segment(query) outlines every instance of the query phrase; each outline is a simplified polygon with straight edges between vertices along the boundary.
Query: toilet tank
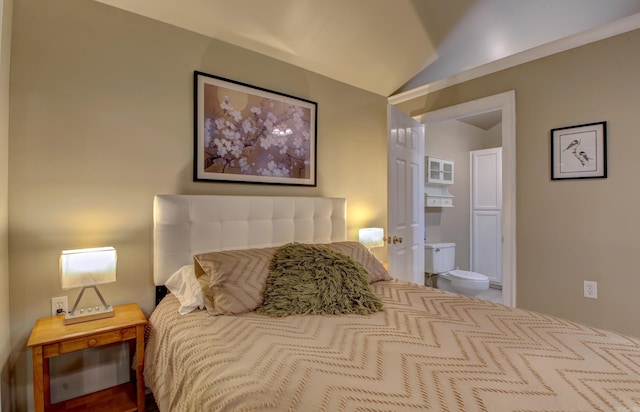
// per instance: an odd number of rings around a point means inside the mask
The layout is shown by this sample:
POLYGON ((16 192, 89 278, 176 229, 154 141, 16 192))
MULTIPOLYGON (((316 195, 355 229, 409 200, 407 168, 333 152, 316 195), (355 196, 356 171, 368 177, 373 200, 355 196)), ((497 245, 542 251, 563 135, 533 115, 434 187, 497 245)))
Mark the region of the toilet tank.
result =
POLYGON ((425 243, 425 272, 434 274, 447 272, 455 268, 455 243, 425 243))

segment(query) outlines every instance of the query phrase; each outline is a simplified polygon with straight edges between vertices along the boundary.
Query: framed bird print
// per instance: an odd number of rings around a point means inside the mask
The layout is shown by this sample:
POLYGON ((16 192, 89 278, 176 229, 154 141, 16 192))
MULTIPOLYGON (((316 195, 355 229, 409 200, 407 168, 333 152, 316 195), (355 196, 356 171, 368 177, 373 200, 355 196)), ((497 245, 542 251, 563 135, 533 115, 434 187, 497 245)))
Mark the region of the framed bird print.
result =
POLYGON ((594 178, 607 178, 606 149, 606 121, 551 129, 551 180, 594 178))

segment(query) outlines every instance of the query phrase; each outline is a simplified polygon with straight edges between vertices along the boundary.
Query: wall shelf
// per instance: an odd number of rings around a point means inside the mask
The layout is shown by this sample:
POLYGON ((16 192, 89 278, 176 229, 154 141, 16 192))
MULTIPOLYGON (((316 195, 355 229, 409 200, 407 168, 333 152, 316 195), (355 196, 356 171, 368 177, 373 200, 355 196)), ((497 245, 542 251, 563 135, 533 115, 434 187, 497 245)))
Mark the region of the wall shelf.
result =
POLYGON ((425 207, 453 207, 453 199, 455 197, 448 192, 448 187, 444 186, 437 187, 431 186, 425 186, 425 207))

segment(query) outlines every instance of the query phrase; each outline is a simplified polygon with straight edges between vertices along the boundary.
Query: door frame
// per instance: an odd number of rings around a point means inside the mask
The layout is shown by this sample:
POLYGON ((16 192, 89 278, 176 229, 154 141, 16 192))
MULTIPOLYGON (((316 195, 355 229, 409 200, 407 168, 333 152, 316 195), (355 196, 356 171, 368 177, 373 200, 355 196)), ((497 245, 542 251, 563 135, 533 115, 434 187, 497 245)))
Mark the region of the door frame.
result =
POLYGON ((516 128, 515 89, 503 93, 463 103, 418 115, 413 117, 425 124, 457 119, 466 116, 501 110, 502 116, 502 146, 503 150, 502 163, 503 176, 502 183, 502 231, 503 239, 502 262, 503 284, 502 292, 504 305, 516 307, 516 128))

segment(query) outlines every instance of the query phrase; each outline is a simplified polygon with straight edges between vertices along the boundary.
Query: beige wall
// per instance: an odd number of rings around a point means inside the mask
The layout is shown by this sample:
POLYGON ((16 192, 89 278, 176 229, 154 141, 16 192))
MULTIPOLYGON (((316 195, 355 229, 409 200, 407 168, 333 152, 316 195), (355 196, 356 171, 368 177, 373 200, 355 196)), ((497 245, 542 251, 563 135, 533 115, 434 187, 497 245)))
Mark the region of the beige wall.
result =
POLYGON ((37 318, 50 315, 50 297, 68 295, 71 302, 78 291, 61 291, 57 275, 58 253, 65 248, 112 245, 118 250, 118 282, 100 288, 110 303, 138 302, 147 314, 153 307, 152 260, 152 195, 162 193, 332 196, 348 197, 349 239, 356 239, 359 226, 386 226, 386 99, 260 55, 94 2, 82 1, 19 0, 14 5, 10 124, 9 241, 11 280, 11 339, 17 360, 15 367, 16 410, 25 410, 31 402, 30 350, 24 348, 31 328, 37 318), (194 69, 318 102, 318 184, 317 188, 264 185, 221 184, 192 181, 193 132, 192 117, 192 86, 194 69))
POLYGON ((640 193, 637 189, 640 166, 636 154, 640 152, 640 140, 638 136, 638 110, 640 106, 640 30, 631 32, 509 69, 436 92, 400 105, 401 109, 414 114, 422 113, 514 89, 516 93, 517 127, 517 303, 520 307, 557 315, 588 324, 633 335, 640 336, 640 323, 636 320, 640 309, 637 248, 640 243, 640 193), (608 121, 608 179, 550 181, 550 129, 598 121, 608 121), (582 298, 583 280, 597 281, 599 299, 582 298))
POLYGON ((13 0, 0 0, 0 411, 10 411, 10 332, 9 297, 8 232, 8 160, 9 138, 9 74, 12 4, 13 0))

